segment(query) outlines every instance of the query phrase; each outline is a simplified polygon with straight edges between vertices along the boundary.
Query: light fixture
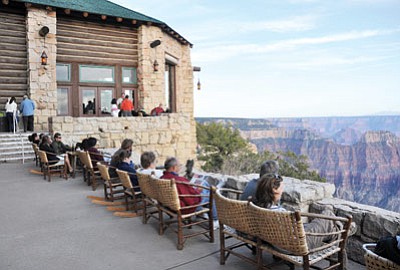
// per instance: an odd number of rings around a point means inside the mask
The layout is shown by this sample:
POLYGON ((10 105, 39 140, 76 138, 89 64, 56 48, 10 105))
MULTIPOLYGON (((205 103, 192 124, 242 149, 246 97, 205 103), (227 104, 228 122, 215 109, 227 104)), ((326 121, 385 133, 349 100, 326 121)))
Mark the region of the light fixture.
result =
POLYGON ((201 90, 201 86, 200 79, 198 79, 197 86, 197 90, 201 90))
POLYGON ((48 57, 45 51, 43 51, 41 55, 41 65, 47 65, 47 61, 48 57))
POLYGON ((154 60, 153 67, 154 72, 157 72, 158 71, 158 67, 159 65, 157 61, 158 60, 154 60))

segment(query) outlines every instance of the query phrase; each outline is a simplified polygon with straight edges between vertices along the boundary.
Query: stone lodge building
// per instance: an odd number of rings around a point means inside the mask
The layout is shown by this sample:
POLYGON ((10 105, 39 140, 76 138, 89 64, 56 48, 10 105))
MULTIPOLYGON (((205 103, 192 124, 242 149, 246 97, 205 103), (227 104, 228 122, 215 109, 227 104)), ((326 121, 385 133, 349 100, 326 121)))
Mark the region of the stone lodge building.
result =
POLYGON ((90 135, 98 138, 101 147, 118 147, 123 138, 134 139, 136 153, 146 150, 153 150, 159 155, 160 161, 167 156, 176 156, 182 160, 194 157, 196 144, 195 125, 193 114, 193 69, 190 56, 191 43, 163 22, 104 0, 0 0, 0 110, 4 109, 8 97, 15 96, 19 105, 25 93, 36 103, 35 120, 35 131, 61 132, 66 142, 75 143, 90 135), (162 102, 172 113, 156 117, 130 117, 114 118, 110 116, 112 98, 119 98, 123 93, 133 98, 135 108, 142 108, 148 112, 162 102))

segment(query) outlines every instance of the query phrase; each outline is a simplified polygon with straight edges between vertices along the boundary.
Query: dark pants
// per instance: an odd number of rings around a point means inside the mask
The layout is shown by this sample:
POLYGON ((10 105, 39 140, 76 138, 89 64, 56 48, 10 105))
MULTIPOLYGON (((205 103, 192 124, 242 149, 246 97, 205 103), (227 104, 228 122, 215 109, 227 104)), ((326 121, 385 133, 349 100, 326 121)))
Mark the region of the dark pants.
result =
POLYGON ((32 131, 34 130, 34 126, 33 122, 34 120, 34 116, 32 115, 28 116, 23 116, 23 120, 24 132, 28 131, 32 131))
POLYGON ((8 130, 9 132, 13 132, 14 130, 14 124, 13 113, 11 112, 7 112, 6 115, 8 126, 8 130))

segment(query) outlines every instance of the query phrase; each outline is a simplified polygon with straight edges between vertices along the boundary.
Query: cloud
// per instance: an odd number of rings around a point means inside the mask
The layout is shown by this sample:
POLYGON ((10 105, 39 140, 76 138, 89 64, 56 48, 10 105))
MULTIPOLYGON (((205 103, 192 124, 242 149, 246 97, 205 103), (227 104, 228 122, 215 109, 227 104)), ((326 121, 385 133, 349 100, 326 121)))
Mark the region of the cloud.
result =
POLYGON ((400 31, 399 29, 393 29, 391 30, 375 30, 355 31, 318 37, 314 37, 291 39, 279 41, 269 44, 256 44, 252 43, 248 44, 220 44, 216 46, 207 46, 196 51, 193 51, 192 57, 193 61, 204 62, 220 61, 228 58, 246 54, 252 54, 267 53, 292 50, 301 47, 311 45, 319 45, 363 39, 385 35, 388 35, 400 31))

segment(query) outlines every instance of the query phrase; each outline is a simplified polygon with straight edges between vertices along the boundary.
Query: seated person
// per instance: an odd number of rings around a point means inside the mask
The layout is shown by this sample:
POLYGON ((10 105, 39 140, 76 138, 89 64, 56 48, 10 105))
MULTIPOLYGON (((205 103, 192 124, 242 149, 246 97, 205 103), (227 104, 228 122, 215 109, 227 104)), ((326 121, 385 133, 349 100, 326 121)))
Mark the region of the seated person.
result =
POLYGON ((40 141, 40 139, 37 133, 32 133, 32 134, 28 136, 28 140, 32 143, 38 145, 39 145, 40 141))
MULTIPOLYGON (((259 179, 255 197, 252 202, 260 207, 266 208, 275 211, 288 211, 280 205, 280 201, 284 187, 283 180, 281 176, 274 174, 265 174, 259 179)), ((332 232, 343 227, 342 223, 324 219, 315 218, 310 223, 304 224, 304 230, 307 232, 317 233, 332 232)), ((336 240, 330 235, 323 237, 322 236, 316 237, 306 237, 307 244, 309 249, 313 249, 321 246, 326 243, 336 240)), ((321 214, 329 216, 335 216, 332 210, 327 208, 321 214)), ((349 232, 349 236, 353 235, 356 231, 356 227, 353 221, 349 232)))
MULTIPOLYGON (((180 166, 181 166, 176 158, 172 157, 165 160, 164 166, 165 170, 163 174, 162 179, 173 179, 177 181, 189 183, 189 180, 184 177, 179 176, 178 174, 180 166)), ((201 191, 189 185, 177 183, 176 184, 179 195, 200 195, 201 191)), ((180 203, 181 207, 183 207, 200 204, 201 200, 201 197, 180 197, 180 203)), ((183 209, 181 214, 189 214, 195 212, 196 207, 192 207, 194 208, 183 209)))
POLYGON ((143 152, 140 158, 141 166, 143 168, 139 169, 139 172, 145 174, 152 175, 157 178, 161 178, 163 174, 164 173, 160 170, 157 170, 156 168, 156 164, 155 162, 156 158, 154 153, 150 151, 145 151, 147 152, 143 152))
MULTIPOLYGON (((115 163, 117 169, 128 172, 129 174, 130 180, 132 185, 135 186, 139 186, 137 178, 136 171, 130 164, 131 160, 130 161, 131 152, 121 149, 118 153, 118 154, 113 156, 113 160, 115 163)), ((140 191, 140 189, 135 187, 135 191, 140 191)))
MULTIPOLYGON (((109 173, 110 177, 115 178, 113 177, 118 177, 117 172, 116 174, 117 162, 119 161, 119 157, 118 157, 121 151, 121 150, 125 150, 129 152, 131 156, 132 151, 133 141, 134 140, 128 139, 124 139, 122 143, 121 142, 121 147, 115 152, 111 158, 109 169, 109 173)), ((134 170, 135 166, 134 163, 130 160, 129 164, 134 170)))
POLYGON ((391 261, 399 265, 400 265, 400 235, 395 235, 397 236, 388 236, 380 238, 375 248, 374 253, 391 261))
POLYGON ((66 165, 70 173, 72 173, 73 169, 70 163, 67 155, 56 155, 56 154, 52 146, 52 141, 50 136, 46 135, 44 135, 40 144, 39 149, 46 152, 46 155, 48 160, 50 164, 61 165, 66 165))
POLYGON ((84 147, 86 151, 88 151, 90 156, 93 167, 93 168, 97 168, 97 162, 104 162, 104 158, 103 156, 95 146, 97 145, 97 139, 93 137, 89 137, 85 143, 84 147))
POLYGON ((52 143, 53 150, 54 150, 57 155, 60 155, 66 153, 67 151, 71 151, 72 149, 70 146, 66 145, 62 142, 62 138, 60 133, 55 133, 54 136, 54 140, 52 143))
POLYGON ((269 160, 267 161, 261 165, 260 172, 260 178, 253 179, 248 182, 243 192, 240 197, 240 200, 247 200, 250 196, 254 199, 256 191, 257 187, 257 184, 259 180, 263 175, 268 174, 277 174, 279 170, 279 166, 277 162, 273 160, 269 160))
POLYGON ((163 112, 164 114, 164 109, 162 107, 162 103, 160 103, 159 106, 152 109, 150 115, 153 116, 158 116, 162 114, 163 112))

